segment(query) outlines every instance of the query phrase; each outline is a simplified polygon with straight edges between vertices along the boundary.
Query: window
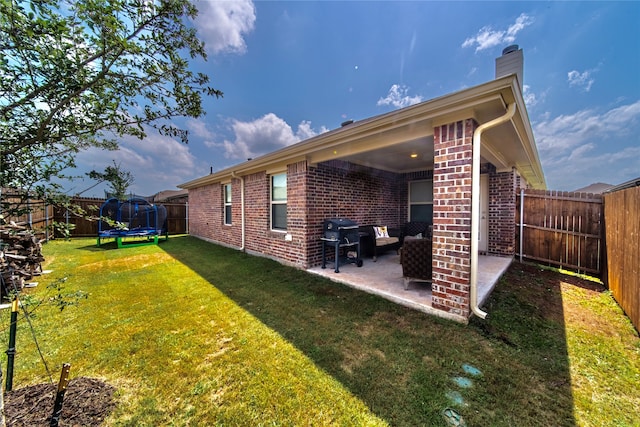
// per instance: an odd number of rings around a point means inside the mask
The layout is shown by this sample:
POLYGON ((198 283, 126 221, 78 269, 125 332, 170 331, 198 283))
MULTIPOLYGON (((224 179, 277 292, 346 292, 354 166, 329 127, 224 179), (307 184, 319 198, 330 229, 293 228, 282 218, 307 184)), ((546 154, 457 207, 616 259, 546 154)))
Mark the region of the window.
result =
POLYGON ((419 221, 433 223, 433 180, 424 180, 422 181, 415 181, 409 182, 409 221, 419 221))
POLYGON ((224 224, 228 225, 232 225, 232 191, 231 184, 224 184, 224 224))
POLYGON ((287 180, 286 173, 271 176, 271 229, 276 230, 287 230, 287 180))

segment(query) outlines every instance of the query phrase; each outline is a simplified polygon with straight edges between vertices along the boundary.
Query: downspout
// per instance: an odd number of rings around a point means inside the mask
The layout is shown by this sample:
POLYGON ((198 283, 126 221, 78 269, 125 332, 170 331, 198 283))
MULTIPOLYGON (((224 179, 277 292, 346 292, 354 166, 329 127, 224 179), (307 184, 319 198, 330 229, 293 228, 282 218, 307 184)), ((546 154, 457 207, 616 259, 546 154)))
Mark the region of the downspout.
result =
POLYGON ((244 181, 244 177, 235 175, 237 174, 233 170, 231 174, 233 178, 239 179, 241 183, 241 246, 238 250, 245 251, 245 197, 244 193, 245 189, 244 181))
POLYGON ((480 163, 481 135, 487 129, 497 126, 510 120, 514 116, 516 109, 515 102, 507 106, 506 114, 481 125, 474 131, 473 138, 472 171, 472 195, 471 218, 471 250, 470 299, 471 309, 474 314, 483 319, 487 317, 488 314, 479 308, 477 299, 478 255, 479 212, 480 210, 480 163))

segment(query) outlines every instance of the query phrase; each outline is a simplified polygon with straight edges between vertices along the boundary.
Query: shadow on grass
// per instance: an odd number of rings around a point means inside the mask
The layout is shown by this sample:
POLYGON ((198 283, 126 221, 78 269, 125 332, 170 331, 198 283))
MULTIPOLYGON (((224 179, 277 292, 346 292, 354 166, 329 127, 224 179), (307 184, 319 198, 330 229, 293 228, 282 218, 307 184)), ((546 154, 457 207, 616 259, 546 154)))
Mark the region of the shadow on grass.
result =
MULTIPOLYGON (((97 245, 97 241, 95 244, 79 247, 78 249, 87 251, 92 252, 107 251, 112 250, 127 250, 131 248, 143 246, 149 246, 156 245, 151 241, 145 241, 144 239, 140 239, 136 240, 132 238, 125 242, 122 248, 118 248, 116 240, 110 240, 101 242, 100 246, 97 245)), ((168 241, 163 238, 158 240, 158 245, 161 245, 168 241)), ((181 235, 180 237, 186 237, 181 235)))
POLYGON ((338 380, 369 406, 372 411, 392 425, 447 425, 442 416, 443 408, 452 407, 463 415, 468 425, 575 426, 563 313, 560 274, 514 263, 483 308, 490 313, 488 320, 472 319, 468 326, 437 318, 396 305, 379 297, 367 294, 265 258, 257 257, 189 237, 178 237, 162 244, 160 248, 187 266, 294 345, 325 371, 338 380), (469 364, 481 373, 471 377, 464 371, 469 364), (472 387, 461 386, 455 380, 466 376, 472 387))

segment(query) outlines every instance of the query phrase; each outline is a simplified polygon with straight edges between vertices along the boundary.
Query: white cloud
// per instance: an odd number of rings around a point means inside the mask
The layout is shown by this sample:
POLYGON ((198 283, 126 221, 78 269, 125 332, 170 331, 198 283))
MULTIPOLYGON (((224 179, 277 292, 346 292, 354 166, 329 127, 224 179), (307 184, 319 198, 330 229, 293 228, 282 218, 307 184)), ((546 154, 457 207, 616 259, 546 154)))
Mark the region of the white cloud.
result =
MULTIPOLYGON (((174 189, 178 185, 192 178, 195 169, 205 171, 206 166, 199 164, 198 159, 189 151, 189 146, 169 137, 158 134, 154 129, 146 128, 147 136, 143 141, 133 137, 125 137, 120 141, 118 150, 112 151, 101 150, 94 148, 79 153, 76 159, 79 175, 91 170, 104 171, 106 166, 112 165, 114 160, 124 170, 131 172, 134 177, 135 181, 130 190, 139 195, 151 195, 166 189, 174 189)), ((74 191, 79 191, 86 182, 88 186, 93 183, 85 179, 74 191)), ((97 193, 89 193, 97 195, 102 196, 97 193)), ((99 186, 100 191, 103 186, 99 186)))
POLYGON ((536 105, 538 101, 536 94, 531 91, 530 86, 527 85, 523 85, 523 95, 525 103, 528 109, 536 105))
POLYGON ((415 30, 414 30, 409 46, 409 54, 412 54, 415 48, 417 39, 417 34, 415 30))
POLYGON ((423 97, 419 95, 413 96, 409 96, 408 93, 409 88, 402 85, 395 84, 391 86, 391 87, 386 97, 382 98, 377 101, 377 106, 391 105, 400 108, 405 107, 422 102, 423 101, 423 97))
POLYGON ((589 92, 592 86, 595 82, 595 80, 592 76, 592 70, 588 70, 581 73, 576 70, 571 70, 573 71, 568 72, 568 81, 570 87, 578 87, 587 92, 589 92))
POLYGON ((640 100, 635 103, 621 106, 600 114, 593 110, 583 110, 571 115, 562 115, 537 123, 534 127, 538 149, 543 152, 565 153, 589 141, 623 137, 629 134, 632 128, 640 123, 640 100))
POLYGON ((191 132, 196 136, 206 139, 210 139, 213 137, 213 133, 208 130, 206 124, 203 120, 189 118, 186 123, 187 129, 191 132))
POLYGON ((597 152, 594 144, 587 144, 577 148, 568 156, 553 157, 542 161, 545 172, 548 188, 555 190, 572 191, 597 182, 601 182, 615 185, 637 177, 640 169, 640 147, 628 147, 619 151, 605 152, 597 152))
POLYGON ((253 31, 256 19, 256 12, 253 2, 249 0, 223 1, 199 1, 194 2, 200 12, 194 22, 200 36, 209 52, 216 53, 224 52, 237 53, 246 53, 245 35, 253 31))
POLYGON ((523 85, 523 97, 526 105, 528 109, 530 109, 545 101, 546 97, 547 97, 548 89, 542 92, 538 93, 533 92, 529 85, 523 85))
POLYGON ((221 143, 214 143, 209 146, 222 147, 225 152, 225 157, 230 158, 244 159, 251 158, 277 150, 327 131, 325 127, 316 132, 308 121, 302 121, 295 132, 284 120, 271 112, 254 121, 246 122, 234 120, 231 126, 236 138, 232 141, 226 140, 221 143))
POLYGON ((463 42, 462 47, 469 47, 476 46, 476 52, 496 46, 509 44, 514 42, 518 33, 534 22, 533 18, 523 12, 516 20, 516 21, 505 30, 495 30, 490 26, 481 27, 476 36, 470 37, 463 42))
POLYGON ((634 146, 618 149, 617 141, 625 140, 640 132, 640 101, 631 104, 620 106, 601 113, 593 110, 583 110, 571 115, 561 115, 554 118, 548 117, 534 125, 534 132, 549 188, 556 190, 572 190, 583 187, 595 182, 603 182, 615 184, 637 177, 640 170, 640 146, 634 146))

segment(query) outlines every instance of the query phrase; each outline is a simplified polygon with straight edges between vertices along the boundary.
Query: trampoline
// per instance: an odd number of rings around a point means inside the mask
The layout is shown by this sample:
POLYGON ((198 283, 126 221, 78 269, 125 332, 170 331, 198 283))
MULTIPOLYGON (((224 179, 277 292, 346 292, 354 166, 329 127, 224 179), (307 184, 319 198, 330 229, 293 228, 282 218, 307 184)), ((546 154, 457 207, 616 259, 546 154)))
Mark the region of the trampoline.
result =
POLYGON ((140 198, 132 198, 122 203, 114 197, 105 201, 100 209, 100 217, 98 225, 97 247, 107 239, 115 239, 118 248, 157 244, 161 235, 166 240, 168 239, 167 220, 167 209, 162 205, 151 204, 147 200, 140 198))

